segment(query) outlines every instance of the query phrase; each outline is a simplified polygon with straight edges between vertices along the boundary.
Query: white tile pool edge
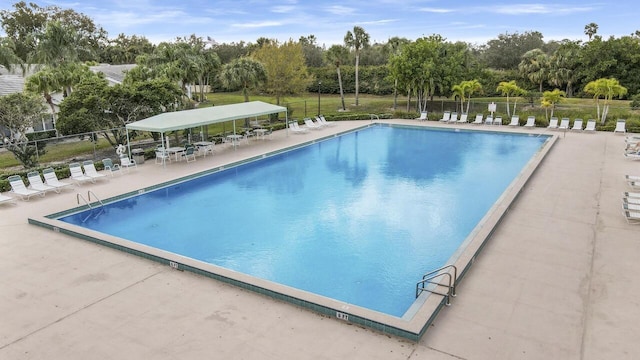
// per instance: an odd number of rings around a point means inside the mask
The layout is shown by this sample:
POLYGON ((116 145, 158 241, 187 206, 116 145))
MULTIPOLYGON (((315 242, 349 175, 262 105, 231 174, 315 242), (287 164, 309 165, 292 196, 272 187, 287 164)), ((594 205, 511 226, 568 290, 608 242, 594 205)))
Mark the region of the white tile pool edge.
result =
MULTIPOLYGON (((275 299, 286 301, 341 320, 360 325, 385 333, 416 341, 421 338, 444 305, 444 297, 424 292, 416 302, 402 318, 395 317, 265 280, 254 277, 119 238, 96 232, 52 219, 53 215, 47 217, 29 219, 29 223, 117 249, 129 253, 169 265, 180 270, 186 270, 206 276, 269 296, 275 299)), ((524 186, 557 139, 558 135, 552 135, 546 141, 469 235, 458 250, 453 254, 448 263, 454 265, 459 269, 458 280, 462 278, 473 263, 476 257, 524 186)), ((149 191, 162 187, 188 180, 220 169, 216 168, 169 182, 119 196, 105 201, 124 198, 136 195, 141 191, 149 191)), ((315 140, 267 154, 269 156, 324 140, 324 138, 315 140)), ((220 168, 228 168, 252 161, 262 159, 266 155, 260 155, 249 159, 226 165, 220 168)), ((368 125, 357 129, 325 137, 331 138, 372 125, 368 125)), ((468 131, 483 131, 481 130, 464 130, 468 131)))

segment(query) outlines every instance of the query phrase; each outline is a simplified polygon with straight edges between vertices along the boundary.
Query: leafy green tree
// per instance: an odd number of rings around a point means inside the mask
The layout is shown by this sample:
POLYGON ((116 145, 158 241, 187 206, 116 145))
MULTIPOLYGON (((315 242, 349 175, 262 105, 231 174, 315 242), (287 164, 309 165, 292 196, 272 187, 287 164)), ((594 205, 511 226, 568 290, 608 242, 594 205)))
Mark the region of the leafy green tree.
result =
POLYGON ((589 82, 584 88, 584 92, 592 95, 596 103, 597 111, 597 115, 603 125, 605 124, 608 113, 610 103, 614 97, 620 97, 627 94, 627 89, 620 84, 616 78, 602 78, 597 80, 589 82), (603 98, 603 103, 602 112, 600 112, 600 98, 603 98))
POLYGON ((529 51, 522 56, 522 60, 518 66, 520 73, 526 78, 539 87, 539 91, 542 92, 544 82, 548 79, 550 67, 549 57, 540 49, 534 49, 529 51))
POLYGON ((394 97, 393 110, 397 109, 398 87, 398 76, 395 74, 394 69, 391 65, 391 58, 400 54, 403 46, 411 43, 411 41, 405 38, 391 37, 383 47, 383 52, 387 58, 386 64, 389 68, 391 77, 392 77, 394 83, 393 94, 394 92, 394 97))
POLYGON ((25 62, 28 62, 29 56, 34 53, 39 44, 35 35, 45 33, 48 23, 57 21, 65 27, 73 29, 77 36, 75 44, 78 49, 88 49, 79 53, 79 61, 86 61, 95 60, 100 45, 107 42, 107 34, 105 30, 96 26, 90 17, 70 9, 63 9, 57 6, 41 7, 34 3, 27 3, 23 0, 13 4, 13 9, 7 9, 0 11, 0 22, 5 33, 16 45, 15 54, 25 62))
MULTIPOLYGON (((55 114, 56 110, 55 105, 53 101, 52 94, 62 89, 59 78, 53 70, 49 68, 44 69, 39 71, 26 79, 25 87, 27 91, 33 94, 39 94, 43 96, 46 103, 50 106, 52 114, 55 114)), ((55 117, 54 119, 54 125, 55 123, 55 117)))
POLYGON ((482 92, 482 86, 480 82, 476 79, 473 80, 463 81, 459 84, 453 86, 452 89, 456 97, 460 98, 460 112, 468 113, 470 105, 471 98, 474 93, 482 92), (466 112, 464 109, 464 103, 467 102, 466 112))
POLYGON ((346 110, 344 96, 342 77, 341 73, 340 66, 346 62, 348 57, 348 50, 344 46, 338 45, 332 45, 326 52, 327 61, 333 64, 336 68, 340 94, 342 107, 342 111, 346 110))
POLYGON ((7 130, 3 141, 6 149, 12 153, 22 163, 25 168, 30 168, 37 165, 37 156, 44 154, 44 146, 37 147, 29 144, 26 134, 28 129, 31 128, 36 121, 40 121, 45 114, 42 102, 38 97, 22 93, 16 93, 0 97, 0 126, 7 130))
POLYGON ((303 53, 305 58, 305 63, 307 67, 319 67, 323 66, 324 62, 323 55, 323 49, 317 45, 317 40, 315 35, 309 35, 305 37, 303 36, 300 37, 299 42, 301 44, 303 53))
POLYGON ((282 97, 289 94, 295 95, 303 92, 312 80, 308 73, 301 44, 290 40, 281 45, 275 41, 264 45, 252 54, 252 57, 264 65, 267 77, 265 82, 262 86, 266 93, 276 96, 276 102, 279 106, 282 97))
POLYGON ((549 119, 548 109, 550 108, 551 112, 550 116, 553 117, 554 110, 556 105, 564 100, 565 96, 565 92, 558 89, 554 89, 553 91, 545 91, 542 95, 541 104, 545 109, 545 115, 548 121, 549 119))
POLYGON ((479 53, 488 67, 500 70, 504 70, 517 69, 523 55, 530 50, 543 48, 544 45, 543 36, 540 32, 534 31, 528 31, 521 34, 517 32, 511 34, 507 33, 499 35, 497 39, 489 40, 485 46, 481 47, 479 53))
POLYGON ((141 55, 148 55, 153 53, 154 46, 146 37, 137 35, 129 36, 121 33, 115 39, 110 39, 107 45, 102 50, 100 54, 100 62, 107 63, 114 65, 119 64, 132 64, 136 63, 136 58, 141 55))
POLYGON ((15 45, 11 39, 4 37, 0 38, 0 64, 10 71, 12 71, 16 65, 20 65, 24 62, 15 54, 15 45))
POLYGON ((353 31, 354 32, 348 31, 344 38, 344 42, 346 47, 354 50, 355 58, 355 105, 358 106, 359 104, 359 68, 360 54, 362 49, 369 46, 370 36, 363 28, 358 26, 354 26, 353 31))
POLYGON ((518 97, 524 94, 525 91, 517 85, 515 80, 507 82, 506 81, 500 82, 496 90, 506 97, 507 108, 507 112, 508 116, 511 116, 509 101, 511 96, 515 97, 514 98, 513 115, 516 115, 516 106, 518 97))
POLYGON ((219 79, 222 85, 228 89, 231 90, 241 89, 244 97, 244 101, 248 102, 249 100, 248 91, 256 88, 266 81, 267 75, 264 65, 259 61, 249 57, 241 57, 243 58, 236 59, 223 66, 219 75, 219 79))

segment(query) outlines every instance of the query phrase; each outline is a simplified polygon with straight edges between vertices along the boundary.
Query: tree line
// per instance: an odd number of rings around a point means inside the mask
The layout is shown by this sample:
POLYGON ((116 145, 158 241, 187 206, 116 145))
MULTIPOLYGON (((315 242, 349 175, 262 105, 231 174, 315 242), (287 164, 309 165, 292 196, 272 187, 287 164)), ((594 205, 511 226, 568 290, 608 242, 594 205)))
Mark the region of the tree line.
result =
MULTIPOLYGON (((372 44, 366 29, 356 26, 345 33, 344 42, 327 47, 319 44, 314 34, 282 42, 261 37, 254 42, 217 43, 211 38, 193 35, 154 45, 143 36, 119 34, 113 39, 87 15, 55 6, 42 7, 21 1, 0 12, 0 19, 5 36, 0 39, 0 64, 9 69, 32 69, 33 73, 26 79, 26 93, 17 96, 42 98, 53 111, 57 129, 64 134, 104 130, 102 135, 115 145, 123 141, 123 135, 109 130, 158 113, 192 107, 206 100, 206 91, 242 91, 247 102, 251 92, 258 91, 273 95, 278 104, 287 96, 319 91, 341 95, 344 110, 344 93, 354 93, 357 107, 359 93, 394 95, 394 108, 398 107, 402 97, 406 102, 406 111, 426 110, 427 100, 436 97, 454 98, 468 105, 472 95, 493 95, 543 97, 542 106, 556 106, 555 96, 581 96, 607 99, 596 83, 603 86, 602 79, 616 79, 621 89, 613 95, 624 98, 638 96, 640 71, 640 32, 617 38, 604 39, 597 34, 597 24, 587 24, 584 30, 589 39, 585 42, 575 40, 545 41, 541 32, 504 33, 482 45, 448 41, 436 34, 412 40, 392 36, 385 42, 372 44), (103 76, 89 71, 87 66, 99 63, 138 65, 127 73, 123 83, 111 87, 103 76), (64 97, 56 118, 53 93, 62 93, 64 97)), ((12 131, 8 143, 19 144, 25 137, 21 131, 12 131)), ((0 123, 6 127, 0 108, 0 123)))

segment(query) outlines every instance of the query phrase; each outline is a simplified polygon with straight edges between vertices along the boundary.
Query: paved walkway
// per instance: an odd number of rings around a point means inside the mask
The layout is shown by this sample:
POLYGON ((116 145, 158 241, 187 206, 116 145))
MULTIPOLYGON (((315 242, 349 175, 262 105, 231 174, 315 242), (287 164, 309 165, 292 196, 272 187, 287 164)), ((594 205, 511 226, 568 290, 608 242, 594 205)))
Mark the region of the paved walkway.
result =
MULTIPOLYGON (((343 122, 334 128, 303 135, 276 133, 272 141, 257 141, 232 149, 219 150, 214 157, 200 158, 194 163, 172 163, 165 168, 148 161, 129 174, 101 183, 0 208, 0 359, 200 359, 204 358, 235 359, 624 359, 640 359, 637 331, 640 318, 640 282, 634 278, 640 270, 640 226, 627 225, 621 214, 621 193, 627 190, 623 174, 640 174, 640 163, 622 159, 623 135, 568 133, 558 141, 525 188, 459 287, 452 306, 443 310, 419 344, 384 335, 196 275, 177 271, 144 259, 27 224, 27 216, 44 215, 76 206, 76 193, 90 190, 104 198, 285 146, 359 125, 363 122, 343 122)), ((432 126, 447 126, 433 122, 423 123, 432 126)), ((395 122, 417 124, 415 120, 395 122)))

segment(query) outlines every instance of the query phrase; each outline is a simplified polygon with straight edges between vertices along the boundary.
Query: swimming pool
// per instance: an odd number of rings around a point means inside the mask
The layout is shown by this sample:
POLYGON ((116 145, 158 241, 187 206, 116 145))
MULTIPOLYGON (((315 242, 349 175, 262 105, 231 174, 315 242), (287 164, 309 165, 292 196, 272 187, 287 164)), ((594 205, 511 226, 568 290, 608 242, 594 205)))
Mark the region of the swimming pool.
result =
POLYGON ((336 300, 338 304, 349 304, 405 319, 407 311, 414 303, 415 284, 423 274, 452 261, 459 249, 531 158, 548 139, 543 137, 463 131, 459 132, 427 130, 412 127, 370 126, 362 130, 326 140, 170 185, 116 202, 107 204, 98 216, 87 217, 85 213, 66 214, 58 217, 62 221, 230 270, 336 300), (199 218, 183 209, 194 209, 199 218), (430 256, 437 250, 438 256, 430 256))

